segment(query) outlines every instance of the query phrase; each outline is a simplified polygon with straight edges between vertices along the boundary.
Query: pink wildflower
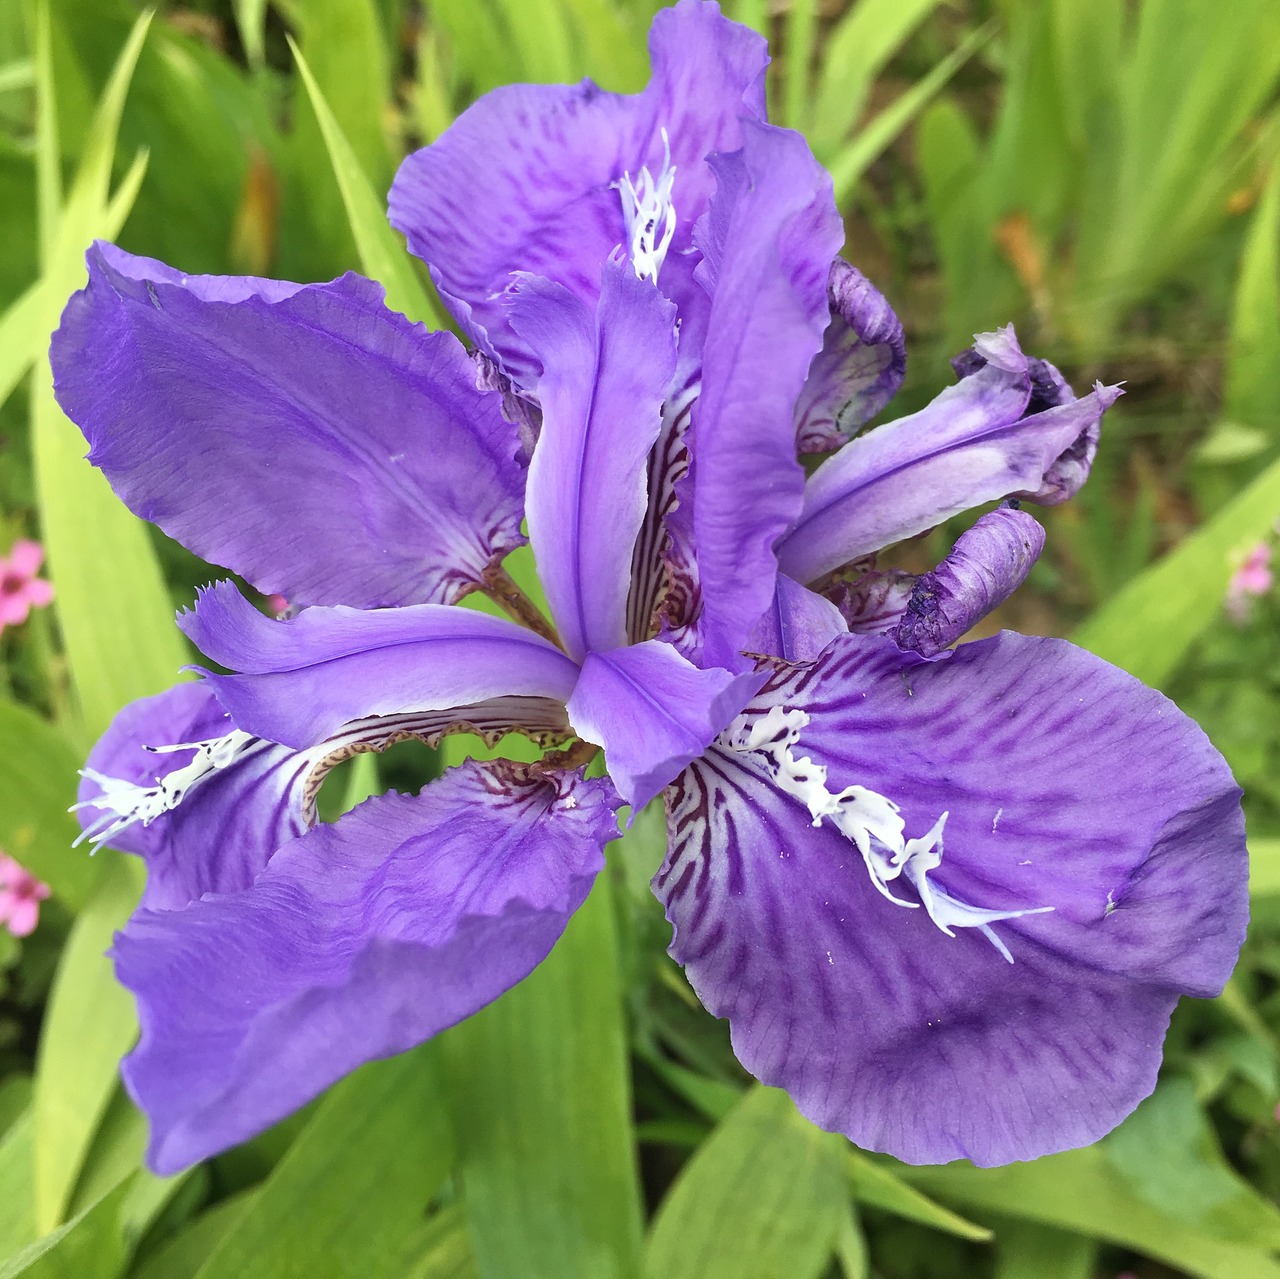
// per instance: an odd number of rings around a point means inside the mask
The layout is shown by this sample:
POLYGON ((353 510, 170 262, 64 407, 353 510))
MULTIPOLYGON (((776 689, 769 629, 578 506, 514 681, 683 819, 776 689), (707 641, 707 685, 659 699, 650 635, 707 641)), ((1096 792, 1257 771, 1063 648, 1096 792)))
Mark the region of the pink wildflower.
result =
POLYGON ((34 931, 38 921, 39 903, 49 897, 50 889, 7 854, 0 852, 0 924, 4 924, 14 937, 25 937, 34 931))
POLYGON ((1225 605, 1229 616, 1239 625, 1247 619, 1250 606, 1250 598, 1266 595, 1273 586, 1274 576, 1270 566, 1272 547, 1264 542, 1256 545, 1247 555, 1232 575, 1228 586, 1225 605))
POLYGON ((14 543, 7 558, 0 558, 0 633, 7 626, 16 626, 25 622, 32 607, 45 607, 53 600, 54 589, 51 583, 36 576, 44 557, 43 547, 38 542, 22 539, 14 543))
POLYGON ((265 602, 267 608, 273 616, 279 617, 287 612, 290 607, 288 600, 284 595, 276 593, 267 596, 265 602))

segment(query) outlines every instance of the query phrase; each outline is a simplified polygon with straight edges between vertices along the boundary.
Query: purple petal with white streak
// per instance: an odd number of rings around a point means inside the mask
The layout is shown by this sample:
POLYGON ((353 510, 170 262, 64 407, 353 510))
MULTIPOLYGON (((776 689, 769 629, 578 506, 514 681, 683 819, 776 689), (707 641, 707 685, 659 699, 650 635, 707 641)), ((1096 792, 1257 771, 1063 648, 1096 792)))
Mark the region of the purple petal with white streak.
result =
POLYGON ((795 408, 797 448, 803 453, 827 451, 842 447, 858 428, 888 404, 902 384, 906 366, 906 347, 903 326, 885 298, 857 269, 838 257, 832 264, 828 286, 830 317, 821 350, 814 358, 795 408))
MULTIPOLYGON (((207 892, 232 892, 248 887, 278 846, 307 829, 304 793, 306 776, 314 763, 283 746, 261 741, 233 766, 208 777, 176 808, 146 825, 134 824, 107 841, 114 847, 143 857, 148 877, 141 905, 153 909, 178 909, 207 892)), ((236 728, 205 683, 191 682, 130 704, 120 712, 89 755, 86 768, 107 777, 145 787, 190 762, 194 752, 158 752, 150 748, 218 739, 236 728)), ((88 776, 82 778, 78 799, 90 803, 103 792, 100 784, 88 776)), ((81 824, 88 828, 103 810, 93 807, 80 809, 81 824)))
POLYGON ((697 238, 704 257, 697 273, 712 299, 703 356, 701 394, 694 407, 691 431, 692 468, 679 490, 682 520, 691 521, 702 605, 698 626, 702 665, 732 666, 774 594, 775 542, 798 516, 805 478, 795 454, 794 405, 829 318, 826 289, 831 260, 844 235, 827 173, 817 164, 801 135, 744 119, 742 151, 713 158, 719 186, 697 238))
POLYGON ((721 669, 698 669, 666 642, 654 640, 604 653, 592 652, 584 662, 581 676, 566 709, 577 735, 604 748, 609 774, 623 797, 637 812, 713 741, 761 685, 764 677, 753 672, 737 675, 721 669))
POLYGON ((579 661, 590 651, 607 651, 627 643, 627 603, 636 538, 645 513, 648 458, 661 424, 662 403, 675 366, 675 307, 649 282, 637 279, 629 264, 615 259, 605 263, 599 301, 594 315, 565 287, 535 278, 521 276, 511 295, 512 326, 541 368, 533 387, 543 410, 541 430, 529 469, 526 502, 529 535, 549 607, 568 654, 579 661))
POLYGON ((528 974, 547 955, 603 865, 602 847, 616 832, 616 796, 606 780, 584 780, 578 773, 539 773, 505 760, 454 769, 415 796, 391 794, 370 800, 331 826, 319 826, 282 847, 252 885, 240 891, 207 896, 178 911, 139 910, 117 938, 113 952, 119 979, 137 995, 142 1038, 121 1069, 130 1092, 151 1122, 148 1164, 166 1175, 255 1135, 364 1062, 403 1051, 475 1012, 528 974))
POLYGON ((628 238, 617 185, 626 173, 636 178, 644 167, 656 176, 664 166, 664 128, 677 175, 673 199, 679 222, 660 279, 664 291, 677 301, 692 294, 692 229, 707 207, 715 182, 704 157, 740 147, 742 116, 764 117, 765 42, 755 33, 722 17, 716 5, 687 0, 656 15, 650 35, 653 76, 645 90, 634 97, 607 93, 588 80, 576 86, 519 85, 495 89, 464 112, 437 141, 404 161, 390 192, 390 222, 406 235, 411 250, 430 264, 439 288, 466 331, 523 386, 531 368, 527 349, 511 327, 502 298, 513 272, 528 272, 564 285, 593 309, 600 283, 600 264, 628 238))
POLYGON ((1098 388, 1090 395, 1025 417, 1032 387, 1029 369, 1010 328, 980 337, 976 346, 985 362, 918 413, 878 427, 848 443, 809 478, 800 519, 777 549, 782 570, 807 583, 851 560, 927 530, 955 514, 988 501, 1040 491, 1060 457, 1097 426, 1100 416, 1119 394, 1119 388, 1098 388))
POLYGON ((929 658, 940 654, 1013 594, 1026 578, 1044 546, 1045 530, 1032 516, 1020 510, 1004 507, 981 516, 974 526, 959 537, 947 559, 917 580, 894 638, 899 645, 929 658))
POLYGON ((967 1157, 985 1166, 1034 1157, 1095 1140, 1127 1114, 1154 1085, 1163 1033, 1178 994, 1214 995, 1235 963, 1247 919, 1246 857, 1239 793, 1224 762, 1195 725, 1159 694, 1066 642, 1007 635, 962 646, 947 660, 929 664, 879 638, 852 636, 834 643, 817 664, 777 675, 748 709, 800 708, 810 717, 795 749, 828 769, 829 790, 860 784, 898 803, 909 835, 923 834, 947 811, 945 856, 932 878, 956 899, 997 910, 1055 908, 994 925, 1015 962, 1008 964, 975 928, 941 933, 923 910, 896 906, 874 889, 857 849, 828 820, 814 828, 807 807, 775 787, 763 754, 713 747, 670 790, 671 851, 654 884, 676 929, 673 951, 711 1012, 730 1019, 737 1056, 764 1082, 786 1088, 813 1121, 912 1163, 967 1157))
POLYGON ((193 612, 181 615, 178 624, 207 657, 237 674, 205 676, 221 703, 242 730, 299 749, 317 745, 351 720, 468 706, 494 698, 519 697, 566 701, 577 679, 578 666, 555 646, 509 621, 470 609, 431 605, 382 610, 313 607, 288 620, 267 618, 244 599, 230 582, 203 590, 193 612))
POLYGON ((516 462, 517 432, 502 417, 500 399, 476 390, 471 363, 452 334, 432 333, 384 307, 381 287, 351 274, 329 284, 301 286, 249 279, 190 276, 100 242, 88 252, 89 285, 70 300, 50 349, 59 403, 87 435, 91 461, 102 469, 125 504, 203 557, 240 573, 265 593, 280 593, 296 606, 343 603, 359 607, 456 600, 474 587, 490 563, 521 543, 523 472, 516 462))

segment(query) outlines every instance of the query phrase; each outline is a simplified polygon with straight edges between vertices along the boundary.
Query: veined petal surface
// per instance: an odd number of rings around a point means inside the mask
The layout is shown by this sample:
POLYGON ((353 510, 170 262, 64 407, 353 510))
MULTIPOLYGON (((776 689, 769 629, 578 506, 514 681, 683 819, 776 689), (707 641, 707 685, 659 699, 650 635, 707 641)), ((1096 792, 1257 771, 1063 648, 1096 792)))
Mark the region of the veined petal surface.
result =
MULTIPOLYGON (((307 829, 305 781, 315 762, 286 747, 260 740, 244 752, 232 767, 210 774, 174 808, 145 825, 134 822, 106 840, 111 846, 143 857, 148 877, 141 905, 155 910, 179 909, 206 893, 232 892, 248 887, 278 847, 307 829)), ((189 764, 196 754, 194 744, 220 739, 236 728, 205 682, 190 682, 125 706, 90 753, 79 790, 81 824, 89 830, 113 813, 109 806, 92 804, 106 789, 96 777, 145 788, 189 764), (177 751, 163 749, 183 742, 193 746, 177 751)))
POLYGON ((515 623, 468 609, 433 604, 382 610, 313 607, 290 619, 271 619, 258 612, 228 581, 202 591, 194 610, 178 619, 183 630, 206 656, 236 673, 206 675, 206 681, 241 730, 299 749, 315 746, 352 720, 469 706, 495 698, 538 698, 561 704, 568 699, 578 676, 578 666, 556 647, 515 623))
POLYGON ((599 302, 593 314, 565 286, 521 276, 511 298, 513 326, 541 367, 533 386, 542 408, 542 426, 529 468, 526 503, 529 534, 548 604, 567 652, 579 661, 590 651, 606 651, 627 643, 627 600, 635 542, 646 510, 648 457, 662 422, 662 404, 675 367, 675 307, 648 281, 638 279, 626 261, 605 262, 599 302))
POLYGON ((593 309, 600 285, 600 265, 628 236, 619 187, 622 178, 674 166, 677 226, 659 280, 675 301, 692 292, 690 251, 693 227, 705 211, 715 183, 705 157, 741 146, 740 118, 764 116, 765 41, 753 32, 720 16, 718 5, 684 0, 656 16, 649 36, 653 75, 645 90, 634 97, 609 93, 587 80, 576 86, 517 85, 495 89, 465 111, 436 142, 408 157, 399 170, 389 198, 391 223, 406 235, 411 250, 429 264, 441 292, 467 333, 522 385, 530 370, 528 349, 511 328, 502 297, 514 272, 528 272, 564 285, 593 309))
POLYGON ((915 909, 890 901, 872 882, 859 849, 838 827, 777 786, 765 754, 717 744, 668 791, 671 849, 654 885, 677 932, 672 950, 710 1011, 729 1018, 738 1058, 764 1082, 786 1088, 813 1121, 912 1163, 967 1157, 984 1166, 1025 1159, 1096 1140, 1154 1087, 1164 1029, 1179 993, 1213 996, 1227 979, 1243 937, 1247 913, 1246 862, 1238 787, 1201 731, 1161 695, 1067 643, 1005 634, 929 664, 876 636, 837 639, 816 664, 778 671, 746 713, 793 707, 808 716, 795 749, 801 772, 823 766, 831 793, 860 785, 896 804, 908 836, 923 836, 945 812, 945 852, 931 879, 949 900, 999 913, 1051 909, 993 924, 1011 962, 974 926, 941 931, 901 879, 889 886, 915 909))
POLYGON ((1046 486, 1059 460, 1095 431, 1102 414, 1119 395, 1119 388, 1097 388, 1090 394, 1026 416, 1033 391, 1030 367, 1009 328, 977 340, 981 363, 919 413, 877 427, 847 444, 809 477, 799 518, 777 549, 782 570, 803 583, 813 581, 843 564, 920 533, 975 505, 1013 495, 1035 495, 1046 486))
POLYGON ((814 358, 795 408, 797 449, 803 453, 827 451, 841 447, 858 428, 888 404, 902 384, 907 363, 903 326, 885 298, 857 269, 838 257, 832 264, 828 284, 830 315, 821 350, 814 358))
POLYGON ((527 975, 548 953, 603 865, 603 846, 616 832, 616 796, 606 780, 585 780, 577 773, 542 773, 504 760, 455 768, 414 797, 391 793, 368 801, 332 825, 320 825, 281 848, 251 886, 237 892, 208 895, 178 911, 139 910, 116 940, 113 953, 119 978, 137 997, 142 1037, 122 1067, 127 1088, 151 1121, 148 1164, 163 1176, 244 1140, 288 1114, 358 1065, 408 1049, 478 1010, 527 975))
POLYGON ((89 284, 71 299, 50 348, 59 403, 86 434, 90 455, 128 506, 203 557, 242 574, 263 593, 280 593, 294 605, 339 604, 361 607, 455 601, 478 583, 488 565, 521 543, 523 471, 517 462, 518 433, 502 416, 500 396, 476 390, 473 366, 452 334, 429 332, 385 307, 381 287, 352 274, 327 284, 301 286, 253 279, 185 276, 161 264, 99 242, 88 253, 89 284))
POLYGON ((681 505, 675 516, 691 528, 701 596, 697 629, 703 665, 731 666, 772 598, 777 565, 774 544, 799 515, 805 476, 796 456, 793 408, 829 319, 826 285, 832 259, 844 236, 828 173, 819 166, 800 134, 744 119, 742 150, 712 160, 719 184, 697 238, 704 257, 697 274, 712 299, 702 359, 701 393, 692 410, 690 474, 677 487, 681 505))

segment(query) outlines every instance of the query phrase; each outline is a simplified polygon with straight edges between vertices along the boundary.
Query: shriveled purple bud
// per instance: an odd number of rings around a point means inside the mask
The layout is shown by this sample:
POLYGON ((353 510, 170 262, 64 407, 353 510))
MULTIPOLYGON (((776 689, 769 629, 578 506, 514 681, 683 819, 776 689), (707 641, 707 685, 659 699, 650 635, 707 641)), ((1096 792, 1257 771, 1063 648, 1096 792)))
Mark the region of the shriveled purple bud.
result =
POLYGON ((942 652, 1012 595, 1025 579, 1044 546, 1045 535, 1042 526, 1028 514, 1012 506, 1004 506, 981 517, 970 530, 961 536, 943 563, 917 580, 894 636, 899 646, 929 658, 942 652))
POLYGON ((797 448, 803 453, 827 451, 841 447, 861 425, 881 410, 895 395, 905 377, 906 353, 903 325, 881 293, 854 267, 838 257, 832 264, 827 285, 831 319, 825 331, 822 350, 813 358, 806 383, 796 403, 797 448))

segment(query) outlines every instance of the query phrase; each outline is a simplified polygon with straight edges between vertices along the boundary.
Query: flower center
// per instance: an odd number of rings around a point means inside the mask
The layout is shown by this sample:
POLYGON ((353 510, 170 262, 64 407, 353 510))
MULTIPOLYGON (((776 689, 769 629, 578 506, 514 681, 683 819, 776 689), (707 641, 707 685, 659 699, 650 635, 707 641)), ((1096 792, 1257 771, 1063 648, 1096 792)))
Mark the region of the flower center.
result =
POLYGON ((647 166, 641 168, 637 179, 633 180, 628 170, 616 184, 620 194, 627 231, 630 260, 638 278, 651 280, 655 284, 676 230, 677 216, 671 199, 676 169, 671 163, 668 135, 664 127, 661 131, 664 147, 664 162, 658 177, 654 178, 647 166))
POLYGON ((942 863, 943 829, 949 813, 944 811, 924 836, 904 838, 905 824, 897 804, 875 791, 854 784, 835 794, 826 786, 827 768, 807 757, 797 758, 792 751, 810 718, 803 710, 774 707, 762 716, 741 715, 724 733, 720 743, 738 752, 756 752, 767 757, 775 785, 807 806, 815 827, 828 820, 858 848, 874 886, 888 900, 907 909, 923 905, 933 923, 945 934, 954 937, 956 927, 976 927, 1010 964, 1014 958, 990 926, 1000 921, 1054 910, 1052 906, 1005 911, 980 908, 952 895, 927 877, 942 863), (913 886, 920 902, 907 901, 894 895, 888 885, 901 877, 913 886))

